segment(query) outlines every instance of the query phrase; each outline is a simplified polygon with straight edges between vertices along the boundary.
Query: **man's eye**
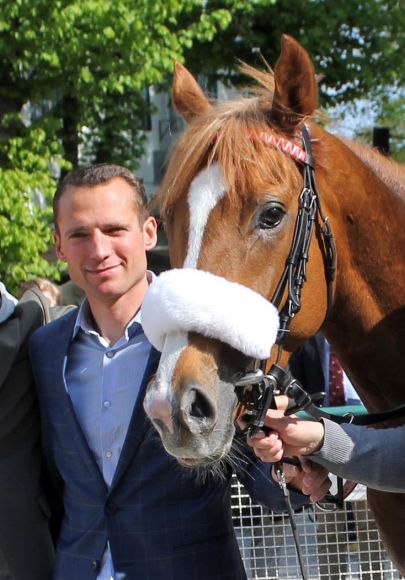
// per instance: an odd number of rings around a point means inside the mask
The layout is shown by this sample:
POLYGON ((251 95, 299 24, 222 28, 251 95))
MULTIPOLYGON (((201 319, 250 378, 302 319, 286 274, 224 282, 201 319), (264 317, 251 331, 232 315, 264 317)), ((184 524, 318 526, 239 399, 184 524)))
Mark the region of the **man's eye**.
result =
POLYGON ((87 234, 84 232, 75 232, 69 235, 71 236, 68 236, 72 239, 82 238, 86 237, 87 234))
POLYGON ((286 212, 279 206, 274 205, 267 208, 261 213, 259 217, 258 224, 260 229, 270 229, 278 226, 281 222, 286 212))

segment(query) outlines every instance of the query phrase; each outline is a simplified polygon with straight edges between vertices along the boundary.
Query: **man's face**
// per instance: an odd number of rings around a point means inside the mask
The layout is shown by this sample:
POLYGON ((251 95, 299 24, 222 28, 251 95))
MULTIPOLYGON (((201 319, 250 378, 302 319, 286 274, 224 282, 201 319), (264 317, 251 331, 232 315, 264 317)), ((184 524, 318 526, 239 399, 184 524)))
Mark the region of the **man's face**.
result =
POLYGON ((117 177, 104 184, 93 187, 72 187, 65 191, 59 201, 57 222, 58 230, 55 234, 56 251, 59 258, 67 262, 71 279, 90 297, 103 302, 115 300, 140 286, 145 285, 146 259, 145 251, 154 247, 156 243, 156 220, 150 216, 140 227, 132 188, 124 179, 117 177))

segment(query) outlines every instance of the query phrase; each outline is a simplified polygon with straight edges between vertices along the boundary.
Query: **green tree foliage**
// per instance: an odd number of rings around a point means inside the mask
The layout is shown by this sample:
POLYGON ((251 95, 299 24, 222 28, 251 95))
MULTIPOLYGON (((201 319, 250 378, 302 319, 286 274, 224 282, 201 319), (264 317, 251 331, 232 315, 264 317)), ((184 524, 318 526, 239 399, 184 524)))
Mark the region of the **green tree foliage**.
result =
POLYGON ((142 149, 141 122, 149 106, 144 97, 146 87, 159 82, 172 70, 174 58, 181 59, 186 47, 191 48, 194 39, 211 40, 217 31, 226 27, 231 19, 229 11, 221 8, 205 10, 203 0, 72 0, 0 0, 0 274, 13 290, 23 280, 38 274, 57 277, 57 267, 49 264, 44 258, 51 239, 49 200, 57 184, 50 167, 56 162, 59 168, 78 166, 79 150, 91 161, 115 161, 134 168, 142 149), (198 16, 184 28, 179 25, 179 18, 197 10, 198 16), (44 203, 43 208, 34 202, 39 196, 44 203))
POLYGON ((171 72, 174 58, 181 58, 185 47, 191 48, 194 39, 211 40, 217 30, 228 25, 231 17, 229 11, 221 8, 204 11, 204 0, 80 0, 18 0, 11 2, 0 0, 0 52, 2 59, 0 90, 0 114, 7 107, 19 113, 22 105, 29 102, 37 122, 48 117, 56 121, 58 133, 64 148, 64 155, 73 165, 77 164, 79 147, 91 133, 91 153, 95 159, 101 161, 114 156, 128 164, 135 164, 140 151, 141 139, 139 134, 140 122, 148 106, 143 96, 145 87, 161 81, 166 73, 171 72), (199 16, 182 29, 178 21, 181 16, 197 10, 199 16), (104 149, 107 136, 109 144, 109 152, 104 149))
POLYGON ((51 243, 51 227, 52 213, 50 202, 57 182, 49 170, 52 159, 63 165, 63 160, 58 158, 60 153, 48 145, 45 131, 37 128, 27 130, 25 135, 8 139, 2 148, 3 158, 7 160, 0 169, 0 279, 5 281, 9 289, 17 294, 20 283, 36 276, 44 276, 57 279, 59 272, 58 264, 45 258, 51 243))
MULTIPOLYGON (((259 51, 272 66, 279 56, 281 35, 286 32, 301 42, 314 60, 317 73, 324 75, 321 84, 323 105, 346 103, 354 99, 369 97, 377 100, 385 94, 388 87, 399 87, 405 85, 405 59, 401 57, 405 52, 405 0, 347 0, 340 2, 333 0, 254 0, 247 11, 242 3, 239 10, 233 10, 232 24, 221 34, 220 41, 212 44, 204 42, 187 52, 187 61, 194 72, 207 72, 211 78, 217 78, 219 72, 222 79, 234 81, 236 58, 254 65, 260 64, 259 51), (207 55, 205 59, 201 59, 201 54, 207 55)), ((207 6, 212 9, 227 6, 227 0, 207 0, 207 6)))
POLYGON ((258 65, 258 49, 272 65, 278 57, 281 33, 288 33, 300 40, 314 58, 317 71, 325 75, 321 85, 324 102, 336 103, 386 93, 385 87, 402 86, 405 80, 404 41, 405 19, 404 0, 272 0, 101 0, 0 0, 0 274, 10 286, 36 274, 57 276, 57 268, 44 261, 50 239, 49 199, 55 188, 58 175, 50 169, 76 167, 80 161, 114 161, 135 169, 143 146, 143 120, 150 107, 145 95, 146 87, 161 83, 171 71, 175 59, 184 60, 194 73, 203 73, 212 79, 221 78, 235 81, 237 58, 258 65), (44 206, 34 205, 37 198, 43 199, 44 206))

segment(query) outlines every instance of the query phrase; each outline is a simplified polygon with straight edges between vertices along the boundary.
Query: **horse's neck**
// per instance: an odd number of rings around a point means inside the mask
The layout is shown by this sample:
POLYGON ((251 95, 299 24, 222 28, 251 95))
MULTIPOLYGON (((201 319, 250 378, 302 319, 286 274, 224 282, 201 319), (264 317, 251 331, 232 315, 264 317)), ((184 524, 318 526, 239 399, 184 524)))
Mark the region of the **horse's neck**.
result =
POLYGON ((400 185, 400 177, 392 179, 394 175, 391 170, 389 177, 384 167, 383 159, 379 160, 379 171, 371 169, 375 161, 371 152, 367 158, 364 150, 353 146, 344 161, 346 169, 344 183, 335 178, 333 168, 329 171, 328 184, 338 198, 339 218, 332 221, 338 253, 338 267, 333 312, 331 319, 326 328, 326 334, 342 358, 359 390, 366 392, 365 399, 372 408, 382 395, 386 398, 386 407, 392 406, 400 392, 399 385, 404 382, 405 314, 404 304, 405 198, 401 191, 401 186, 395 187, 396 180, 400 185))
POLYGON ((323 177, 327 179, 329 194, 334 197, 329 207, 331 220, 338 252, 338 274, 336 286, 337 299, 341 308, 346 307, 353 317, 353 308, 360 318, 363 313, 365 326, 374 325, 378 320, 404 304, 405 218, 405 170, 390 160, 384 158, 365 146, 352 143, 349 152, 344 145, 334 160, 335 166, 329 168, 323 177), (336 167, 337 159, 340 163, 340 168, 336 167), (402 170, 403 184, 400 178, 402 170))
POLYGON ((343 138, 339 138, 345 145, 354 152, 356 156, 360 159, 391 189, 399 196, 405 199, 405 166, 400 164, 389 158, 381 155, 377 151, 362 143, 343 138))

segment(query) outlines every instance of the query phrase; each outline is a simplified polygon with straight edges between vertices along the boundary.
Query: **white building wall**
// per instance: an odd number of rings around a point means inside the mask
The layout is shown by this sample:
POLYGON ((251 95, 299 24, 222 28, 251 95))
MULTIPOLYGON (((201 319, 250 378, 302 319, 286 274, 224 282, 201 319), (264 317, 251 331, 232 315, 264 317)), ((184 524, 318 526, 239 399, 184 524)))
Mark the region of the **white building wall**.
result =
POLYGON ((183 122, 175 113, 172 108, 169 94, 156 92, 152 86, 150 89, 150 99, 151 103, 155 108, 155 112, 151 116, 151 130, 146 132, 145 152, 140 161, 140 167, 136 172, 144 181, 145 188, 149 198, 154 195, 160 182, 163 171, 165 161, 167 157, 170 146, 177 138, 183 127, 183 122))
MULTIPOLYGON (((156 92, 152 86, 150 89, 150 101, 157 111, 151 117, 151 130, 146 133, 145 152, 140 161, 140 167, 136 172, 144 181, 145 188, 149 198, 155 194, 161 179, 164 169, 164 164, 167 159, 170 148, 178 137, 184 127, 184 123, 181 118, 177 115, 171 106, 171 95, 166 93, 162 93, 156 92)), ((235 91, 230 90, 221 83, 217 84, 217 95, 220 100, 232 98, 235 94, 235 91)))

